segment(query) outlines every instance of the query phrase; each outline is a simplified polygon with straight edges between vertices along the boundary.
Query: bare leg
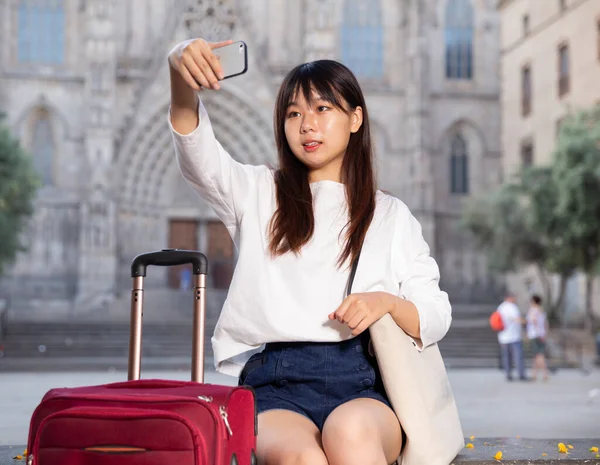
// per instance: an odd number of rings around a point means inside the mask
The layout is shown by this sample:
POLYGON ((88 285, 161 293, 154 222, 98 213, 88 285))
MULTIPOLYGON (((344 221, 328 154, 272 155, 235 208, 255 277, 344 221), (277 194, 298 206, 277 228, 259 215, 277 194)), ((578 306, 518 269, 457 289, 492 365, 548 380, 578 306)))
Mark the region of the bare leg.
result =
POLYGON ((547 382, 549 375, 546 363, 545 356, 543 353, 536 355, 536 359, 538 360, 538 366, 543 376, 543 380, 547 382))
POLYGON ((328 461, 322 448, 321 435, 315 424, 307 418, 295 412, 284 410, 270 410, 259 414, 258 421, 257 458, 260 465, 328 465, 328 461))
POLYGON ((532 379, 533 381, 537 381, 537 374, 539 367, 539 354, 536 354, 533 359, 532 366, 532 379))
POLYGON ((393 411, 384 404, 374 399, 362 398, 344 403, 333 411, 327 419, 323 428, 323 446, 330 465, 387 465, 394 462, 398 458, 402 444, 402 437, 401 428, 397 418, 393 411))

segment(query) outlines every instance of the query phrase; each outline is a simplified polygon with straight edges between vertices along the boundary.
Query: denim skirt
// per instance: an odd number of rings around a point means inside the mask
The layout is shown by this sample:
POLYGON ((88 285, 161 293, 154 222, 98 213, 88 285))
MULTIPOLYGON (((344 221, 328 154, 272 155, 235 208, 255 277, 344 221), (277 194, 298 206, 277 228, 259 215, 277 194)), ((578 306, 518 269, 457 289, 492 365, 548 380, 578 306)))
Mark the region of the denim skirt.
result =
POLYGON ((391 408, 382 381, 375 357, 369 353, 370 334, 368 330, 356 337, 347 341, 329 343, 313 342, 269 343, 262 352, 252 356, 245 365, 240 375, 239 384, 252 387, 255 393, 258 413, 275 409, 289 410, 301 414, 313 421, 321 431, 328 416, 335 408, 348 401, 359 398, 369 398, 377 400, 391 408))

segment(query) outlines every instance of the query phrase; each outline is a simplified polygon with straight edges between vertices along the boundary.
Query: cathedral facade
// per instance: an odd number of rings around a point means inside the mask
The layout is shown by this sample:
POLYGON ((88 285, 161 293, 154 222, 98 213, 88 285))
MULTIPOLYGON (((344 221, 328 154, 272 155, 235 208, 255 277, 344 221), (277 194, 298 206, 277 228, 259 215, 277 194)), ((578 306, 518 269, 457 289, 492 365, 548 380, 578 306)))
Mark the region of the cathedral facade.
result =
MULTIPOLYGON (((248 164, 276 163, 271 114, 278 86, 286 72, 301 62, 322 58, 338 59, 354 70, 366 94, 376 147, 379 187, 403 199, 421 222, 424 234, 441 269, 441 284, 456 305, 496 302, 503 283, 489 274, 485 258, 457 224, 465 201, 501 182, 499 83, 499 19, 494 0, 1 0, 0 4, 0 110, 6 113, 9 126, 30 154, 43 182, 25 239, 27 248, 0 285, 3 292, 26 303, 44 302, 42 311, 71 314, 101 307, 130 286, 129 265, 135 254, 165 247, 195 248, 207 252, 211 265, 210 287, 226 289, 235 260, 234 246, 214 214, 183 181, 176 164, 167 119, 170 94, 166 56, 175 43, 191 37, 244 40, 249 50, 249 72, 224 82, 220 92, 201 92, 219 140, 234 158, 248 164)), ((163 270, 148 277, 154 286, 185 287, 185 273, 163 270)))

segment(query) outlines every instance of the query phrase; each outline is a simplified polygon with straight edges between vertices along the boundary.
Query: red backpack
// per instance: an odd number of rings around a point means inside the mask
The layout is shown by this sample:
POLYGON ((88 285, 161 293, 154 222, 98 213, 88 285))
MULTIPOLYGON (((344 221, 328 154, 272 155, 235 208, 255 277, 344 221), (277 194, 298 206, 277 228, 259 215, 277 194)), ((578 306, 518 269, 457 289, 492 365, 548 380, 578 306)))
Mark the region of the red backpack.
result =
POLYGON ((499 311, 495 311, 490 315, 489 322, 490 326, 493 331, 499 332, 504 330, 504 325, 502 319, 502 317, 499 311))

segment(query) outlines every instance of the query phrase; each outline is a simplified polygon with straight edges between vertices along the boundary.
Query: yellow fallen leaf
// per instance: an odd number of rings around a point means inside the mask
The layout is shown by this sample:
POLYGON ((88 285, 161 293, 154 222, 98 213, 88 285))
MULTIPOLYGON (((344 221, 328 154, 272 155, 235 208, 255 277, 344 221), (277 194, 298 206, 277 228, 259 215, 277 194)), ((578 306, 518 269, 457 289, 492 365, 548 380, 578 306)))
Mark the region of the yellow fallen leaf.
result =
POLYGON ((12 458, 15 460, 22 460, 23 458, 23 456, 19 455, 16 456, 12 458))
POLYGON ((558 451, 561 453, 566 453, 568 452, 567 448, 564 443, 559 443, 558 446, 558 451))
POLYGON ((575 448, 571 445, 567 445, 568 448, 572 450, 573 449, 575 448))
POLYGON ((599 451, 598 447, 594 447, 596 446, 592 447, 588 450, 591 452, 597 453, 599 451))
POLYGON ((471 443, 467 443, 469 444, 466 444, 465 448, 472 449, 474 448, 474 445, 471 443))
POLYGON ((497 460, 501 460, 503 455, 501 451, 499 451, 495 454, 494 458, 497 460))
POLYGON ((470 439, 471 441, 475 439, 475 436, 473 435, 469 437, 471 438, 470 439))
POLYGON ((25 447, 23 454, 23 456, 26 456, 27 454, 27 450, 25 447))
POLYGON ((542 456, 546 456, 549 454, 545 453, 542 453, 542 456))

